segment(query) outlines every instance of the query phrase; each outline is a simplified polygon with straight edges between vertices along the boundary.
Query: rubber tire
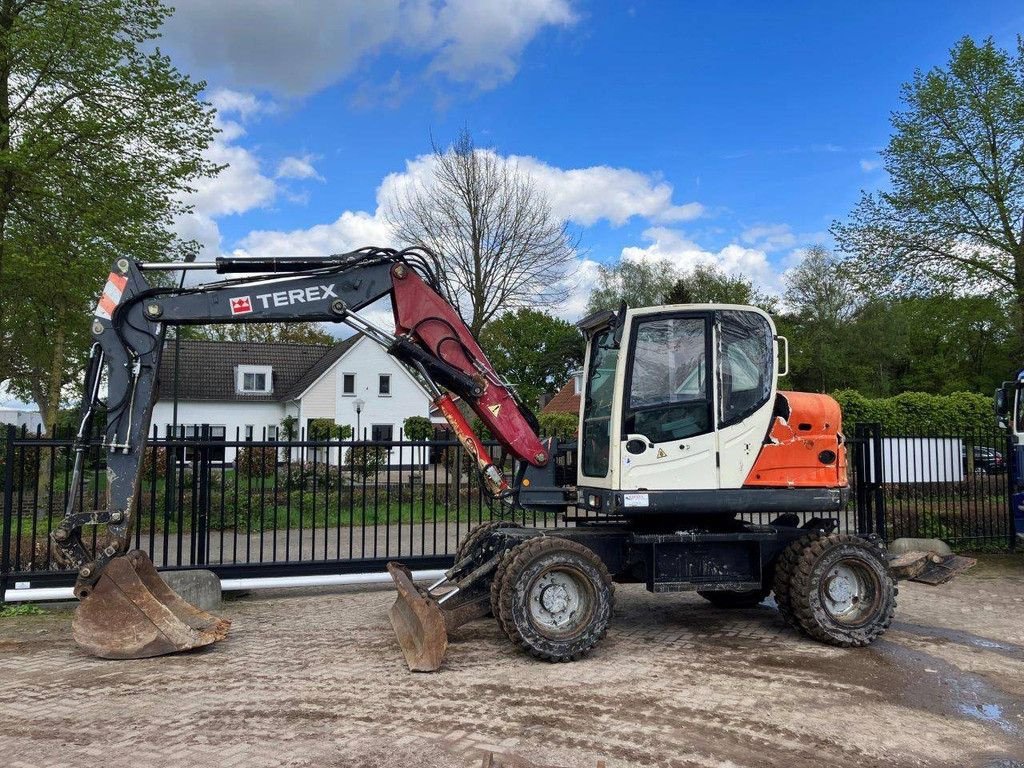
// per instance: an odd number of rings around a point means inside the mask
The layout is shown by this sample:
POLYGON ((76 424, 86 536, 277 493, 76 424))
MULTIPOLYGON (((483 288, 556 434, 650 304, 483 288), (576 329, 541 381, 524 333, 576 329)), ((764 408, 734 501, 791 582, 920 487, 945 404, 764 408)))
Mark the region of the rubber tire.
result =
POLYGON ((791 627, 799 629, 799 625, 795 617, 791 600, 791 587, 792 579, 798 561, 803 551, 826 534, 819 532, 812 532, 790 543, 776 561, 772 589, 779 612, 784 621, 791 627))
POLYGON ((521 528, 521 525, 513 521, 495 520, 483 523, 473 528, 463 540, 459 544, 455 553, 455 562, 457 563, 469 555, 472 549, 480 543, 487 536, 494 531, 503 528, 521 528))
POLYGON ((714 607, 722 609, 732 609, 751 608, 760 604, 771 592, 770 588, 756 590, 738 591, 706 591, 698 590, 697 594, 711 603, 714 607))
POLYGON ((509 551, 499 589, 499 621, 506 635, 513 644, 538 658, 553 662, 575 661, 590 651, 606 634, 614 603, 614 585, 605 564, 593 551, 573 540, 541 536, 521 543, 509 551), (589 621, 574 634, 564 638, 548 638, 530 621, 524 597, 534 576, 546 567, 558 563, 570 563, 583 573, 594 589, 595 605, 589 621))
POLYGON ((868 645, 887 630, 893 618, 898 590, 883 555, 874 544, 858 536, 847 534, 830 534, 822 536, 803 549, 795 567, 790 585, 790 600, 795 619, 800 629, 810 637, 822 643, 842 647, 858 647, 868 645), (855 559, 873 571, 880 589, 878 605, 872 616, 859 626, 847 626, 833 619, 821 605, 819 586, 823 577, 838 559, 855 559))

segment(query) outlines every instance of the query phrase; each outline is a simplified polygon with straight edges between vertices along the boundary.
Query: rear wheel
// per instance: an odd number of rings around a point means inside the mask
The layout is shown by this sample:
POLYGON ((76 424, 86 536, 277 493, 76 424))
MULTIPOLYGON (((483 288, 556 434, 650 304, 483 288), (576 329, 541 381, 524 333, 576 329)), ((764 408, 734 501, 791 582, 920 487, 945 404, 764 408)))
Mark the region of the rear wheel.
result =
POLYGON ((597 555, 580 543, 556 537, 539 537, 519 544, 508 553, 498 590, 499 621, 510 641, 537 657, 551 661, 570 661, 578 659, 594 647, 605 634, 612 613, 614 590, 607 568, 597 555))
POLYGON ((759 604, 767 597, 771 589, 764 589, 741 591, 710 591, 698 590, 697 594, 710 602, 713 606, 724 609, 747 608, 753 607, 759 604))
POLYGON ((891 625, 896 605, 897 588, 882 555, 873 544, 857 536, 842 534, 831 534, 820 538, 803 549, 794 569, 790 587, 790 599, 795 621, 806 634, 823 643, 845 647, 869 645, 891 625))

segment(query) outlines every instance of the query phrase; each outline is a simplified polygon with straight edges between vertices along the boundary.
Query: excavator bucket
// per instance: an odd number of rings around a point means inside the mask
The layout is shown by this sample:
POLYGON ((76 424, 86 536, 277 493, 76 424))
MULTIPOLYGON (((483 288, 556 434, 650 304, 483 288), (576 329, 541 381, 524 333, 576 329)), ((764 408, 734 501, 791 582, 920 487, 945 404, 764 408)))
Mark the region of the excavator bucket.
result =
POLYGON ((94 586, 80 591, 80 604, 76 610, 72 625, 73 638, 85 651, 100 658, 117 659, 139 659, 179 652, 207 645, 226 637, 230 622, 200 609, 183 599, 162 580, 148 556, 142 551, 136 550, 110 560, 94 586))
POLYGON ((410 571, 400 563, 388 562, 387 567, 399 594, 388 614, 411 672, 433 672, 440 668, 447 649, 447 627, 442 610, 435 601, 421 593, 412 581, 410 571))

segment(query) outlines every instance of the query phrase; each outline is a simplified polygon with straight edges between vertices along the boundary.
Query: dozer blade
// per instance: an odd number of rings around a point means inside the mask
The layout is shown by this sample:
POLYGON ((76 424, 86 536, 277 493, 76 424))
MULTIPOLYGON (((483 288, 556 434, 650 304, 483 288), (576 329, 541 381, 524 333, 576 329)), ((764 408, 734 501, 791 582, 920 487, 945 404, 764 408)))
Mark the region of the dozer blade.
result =
POLYGON ((447 631, 442 609, 432 600, 420 592, 413 583, 409 570, 398 562, 388 562, 387 569, 393 578, 398 594, 397 598, 389 612, 389 616, 410 670, 414 672, 432 672, 438 670, 442 663, 447 649, 447 631))
POLYGON ((148 556, 137 550, 109 561, 93 588, 80 591, 80 601, 72 624, 73 638, 86 652, 102 658, 115 659, 138 659, 184 651, 210 644, 226 637, 230 622, 200 609, 185 601, 162 580, 148 556))

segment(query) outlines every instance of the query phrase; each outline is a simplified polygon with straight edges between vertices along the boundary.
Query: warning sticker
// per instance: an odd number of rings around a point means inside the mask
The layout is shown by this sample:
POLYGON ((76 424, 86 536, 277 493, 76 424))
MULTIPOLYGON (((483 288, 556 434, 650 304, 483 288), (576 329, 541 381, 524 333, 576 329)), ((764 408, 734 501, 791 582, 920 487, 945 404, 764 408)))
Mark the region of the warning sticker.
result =
POLYGON ((624 507, 645 507, 649 506, 649 494, 645 493, 626 493, 624 496, 624 507))

